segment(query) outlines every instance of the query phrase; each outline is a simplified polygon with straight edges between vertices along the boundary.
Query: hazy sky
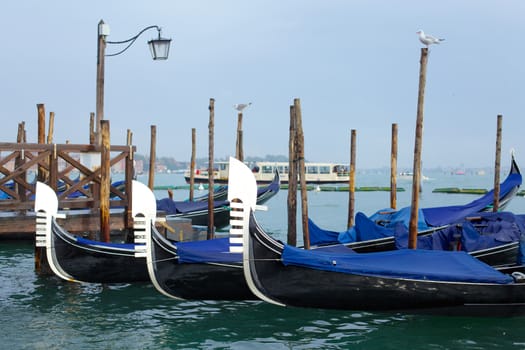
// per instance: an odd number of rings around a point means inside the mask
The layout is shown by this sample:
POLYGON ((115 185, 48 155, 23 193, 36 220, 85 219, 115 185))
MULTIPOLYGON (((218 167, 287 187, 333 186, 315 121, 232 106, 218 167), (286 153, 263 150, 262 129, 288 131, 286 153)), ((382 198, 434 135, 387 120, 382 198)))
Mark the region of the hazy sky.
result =
MULTIPOLYGON (((0 14, 2 24, 0 66, 1 118, 0 141, 16 142, 17 124, 25 120, 29 143, 37 139, 37 103, 45 103, 46 113, 55 112, 55 142, 88 143, 90 113, 95 111, 97 24, 101 18, 110 26, 111 33, 107 40, 118 41, 130 38, 149 25, 161 25, 164 36, 173 38, 168 61, 152 61, 146 42, 157 35, 154 30, 144 33, 130 49, 120 56, 106 58, 105 92, 105 117, 110 120, 112 144, 125 144, 127 128, 131 130, 138 153, 149 154, 151 125, 157 126, 157 154, 189 162, 191 153, 191 128, 197 128, 197 157, 207 157, 208 145, 209 98, 215 98, 215 155, 222 158, 234 154, 237 120, 233 104, 252 101, 243 118, 245 156, 288 155, 289 107, 294 98, 301 98, 306 158, 312 161, 349 162, 350 130, 357 129, 357 168, 390 166, 391 123, 397 123, 399 130, 399 167, 411 167, 414 147, 420 51, 421 45, 415 32, 419 29, 447 40, 442 44, 431 48, 427 73, 422 161, 424 167, 445 166, 494 166, 497 114, 503 114, 502 164, 507 166, 511 147, 516 149, 518 162, 525 165, 525 1, 390 1, 313 0, 187 1, 36 1, 19 0, 3 2, 0 14)), ((118 51, 119 47, 108 45, 107 54, 118 51)))

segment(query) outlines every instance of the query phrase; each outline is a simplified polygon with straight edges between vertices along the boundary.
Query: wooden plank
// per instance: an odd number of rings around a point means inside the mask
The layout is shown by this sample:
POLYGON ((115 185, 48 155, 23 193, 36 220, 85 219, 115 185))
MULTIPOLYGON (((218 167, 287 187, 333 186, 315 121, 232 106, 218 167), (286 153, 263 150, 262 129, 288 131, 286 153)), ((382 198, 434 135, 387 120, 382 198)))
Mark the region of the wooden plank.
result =
MULTIPOLYGON (((16 215, 18 216, 0 217, 0 240, 15 239, 34 239, 35 231, 35 215, 16 215)), ((99 219, 99 215, 95 215, 87 213, 83 214, 68 214, 66 219, 59 219, 58 222, 68 231, 72 233, 79 233, 91 231, 98 232, 100 227, 99 219)), ((124 213, 111 213, 109 222, 111 230, 121 230, 125 229, 125 217, 124 213)))

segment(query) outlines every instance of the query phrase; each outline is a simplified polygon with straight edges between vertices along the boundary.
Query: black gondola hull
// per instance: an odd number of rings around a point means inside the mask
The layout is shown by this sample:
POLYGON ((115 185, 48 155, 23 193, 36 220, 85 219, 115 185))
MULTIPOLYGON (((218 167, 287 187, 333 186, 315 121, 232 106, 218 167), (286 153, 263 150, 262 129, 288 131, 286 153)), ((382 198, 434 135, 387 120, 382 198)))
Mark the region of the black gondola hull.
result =
POLYGON ((249 243, 249 266, 251 278, 256 289, 262 294, 273 301, 289 306, 372 311, 414 312, 419 313, 485 315, 521 315, 525 313, 525 283, 505 284, 461 283, 389 278, 326 271, 290 265, 286 266, 281 262, 282 247, 262 231, 252 218, 249 243))
POLYGON ((120 283, 143 282, 149 281, 149 276, 147 271, 145 258, 135 258, 133 249, 116 249, 109 247, 84 245, 77 242, 75 238, 69 234, 62 232, 58 226, 54 223, 52 236, 53 241, 55 260, 61 269, 78 281, 96 283, 120 283))
POLYGON ((232 263, 180 263, 177 253, 176 245, 171 245, 156 232, 152 232, 151 246, 154 277, 156 281, 156 287, 161 289, 166 294, 175 298, 193 300, 251 300, 256 299, 248 287, 245 280, 241 261, 232 263))

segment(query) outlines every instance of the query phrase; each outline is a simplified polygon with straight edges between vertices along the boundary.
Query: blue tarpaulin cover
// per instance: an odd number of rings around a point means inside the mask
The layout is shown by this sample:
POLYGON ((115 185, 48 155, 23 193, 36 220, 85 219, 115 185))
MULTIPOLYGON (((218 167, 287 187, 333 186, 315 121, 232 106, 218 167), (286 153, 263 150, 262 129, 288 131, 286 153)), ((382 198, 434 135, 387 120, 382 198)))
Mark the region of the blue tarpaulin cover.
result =
MULTIPOLYGON (((377 217, 374 215, 369 218, 364 214, 360 212, 356 214, 355 221, 355 228, 357 233, 356 238, 357 241, 364 241, 374 239, 389 237, 393 236, 395 230, 397 226, 401 225, 408 228, 410 219, 410 208, 405 208, 393 213, 388 217, 388 221, 384 226, 376 224, 377 217)), ((419 210, 418 217, 418 231, 429 229, 425 223, 423 214, 419 210)))
MULTIPOLYGON (((454 235, 462 230, 454 226, 452 226, 435 232, 431 234, 417 236, 417 249, 436 250, 452 250, 451 244, 456 241, 454 235)), ((394 236, 395 240, 396 249, 408 249, 409 231, 405 226, 400 224, 396 227, 394 236)))
POLYGON ((316 225, 309 217, 308 220, 308 224, 310 243, 312 245, 317 245, 321 244, 338 242, 339 232, 325 230, 316 225))
MULTIPOLYGON (((479 214, 472 218, 461 220, 431 234, 417 237, 417 249, 452 250, 453 246, 459 239, 460 245, 454 248, 470 252, 492 248, 507 243, 520 241, 525 232, 524 215, 516 215, 510 212, 485 212, 479 214)), ((395 237, 395 241, 397 249, 403 249, 408 247, 408 229, 402 226, 396 228, 395 237)))
POLYGON ((242 262, 242 253, 229 253, 229 238, 215 238, 217 239, 182 242, 176 243, 177 251, 179 258, 179 263, 196 263, 219 262, 225 262, 229 263, 234 262, 242 262))
POLYGON ((510 212, 498 212, 494 213, 485 213, 480 216, 482 220, 464 222, 462 228, 461 243, 462 249, 468 252, 472 251, 485 249, 498 246, 502 244, 519 241, 525 232, 524 215, 515 215, 510 212))
MULTIPOLYGON (((393 236, 397 225, 401 223, 408 228, 410 217, 410 207, 406 207, 396 211, 390 208, 387 208, 379 210, 368 218, 362 213, 357 213, 354 227, 342 232, 327 231, 319 227, 309 220, 309 230, 314 232, 313 241, 311 238, 311 244, 318 244, 329 243, 336 233, 338 243, 349 243, 353 242, 379 238, 393 236)), ((481 197, 465 205, 447 206, 420 209, 418 212, 418 231, 426 230, 432 227, 442 226, 456 222, 467 216, 477 214, 492 204, 494 199, 494 191, 492 190, 481 197)), ((503 197, 513 189, 522 183, 522 177, 520 173, 513 173, 508 175, 504 182, 500 184, 500 197, 503 197)))
MULTIPOLYGON (((164 198, 157 201, 157 210, 164 211, 169 215, 170 214, 186 213, 195 211, 204 210, 208 208, 208 201, 197 202, 179 201, 174 201, 169 198, 164 198)), ((214 201, 214 208, 224 206, 228 206, 230 202, 226 201, 214 201)))
MULTIPOLYGON (((410 219, 410 206, 396 211, 392 209, 388 208, 380 210, 368 218, 364 213, 358 212, 355 217, 355 224, 351 229, 338 233, 338 241, 341 243, 349 243, 393 236, 396 226, 400 223, 408 227, 410 219)), ((418 213, 418 230, 425 230, 429 228, 425 221, 425 216, 421 209, 418 213)), ((328 237, 322 239, 322 229, 319 227, 316 239, 321 239, 328 240, 328 237)))
MULTIPOLYGON (((425 219, 428 225, 433 226, 439 226, 454 222, 462 218, 482 210, 493 203, 494 197, 494 190, 491 190, 478 199, 466 205, 448 206, 442 207, 426 208, 422 209, 425 216, 425 219)), ((519 174, 510 174, 503 183, 500 184, 500 197, 504 196, 507 193, 512 190, 515 186, 519 186, 522 182, 522 176, 519 174)))
POLYGON ((391 278, 404 278, 424 280, 506 284, 513 282, 513 278, 494 269, 488 265, 474 258, 465 252, 457 251, 407 250, 399 250, 383 252, 358 254, 346 254, 328 253, 316 250, 306 250, 287 245, 285 245, 281 258, 284 265, 295 265, 314 269, 361 275, 391 278))

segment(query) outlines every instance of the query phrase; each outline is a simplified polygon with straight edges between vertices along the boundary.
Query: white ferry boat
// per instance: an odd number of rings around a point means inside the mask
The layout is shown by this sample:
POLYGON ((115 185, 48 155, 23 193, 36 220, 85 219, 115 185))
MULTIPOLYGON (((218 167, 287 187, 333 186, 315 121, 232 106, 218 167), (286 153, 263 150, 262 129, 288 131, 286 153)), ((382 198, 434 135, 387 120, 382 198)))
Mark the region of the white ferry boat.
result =
MULTIPOLYGON (((305 167, 306 184, 324 184, 349 183, 349 169, 348 165, 332 163, 316 163, 306 162, 305 167)), ((288 184, 288 162, 251 162, 247 164, 251 169, 259 185, 271 183, 273 179, 276 170, 279 172, 281 184, 288 184)), ((213 174, 214 183, 221 184, 227 183, 229 171, 228 162, 215 162, 213 174)), ((208 169, 196 169, 194 176, 195 183, 208 183, 208 169)), ((186 182, 190 183, 190 173, 188 169, 184 175, 186 182)))

